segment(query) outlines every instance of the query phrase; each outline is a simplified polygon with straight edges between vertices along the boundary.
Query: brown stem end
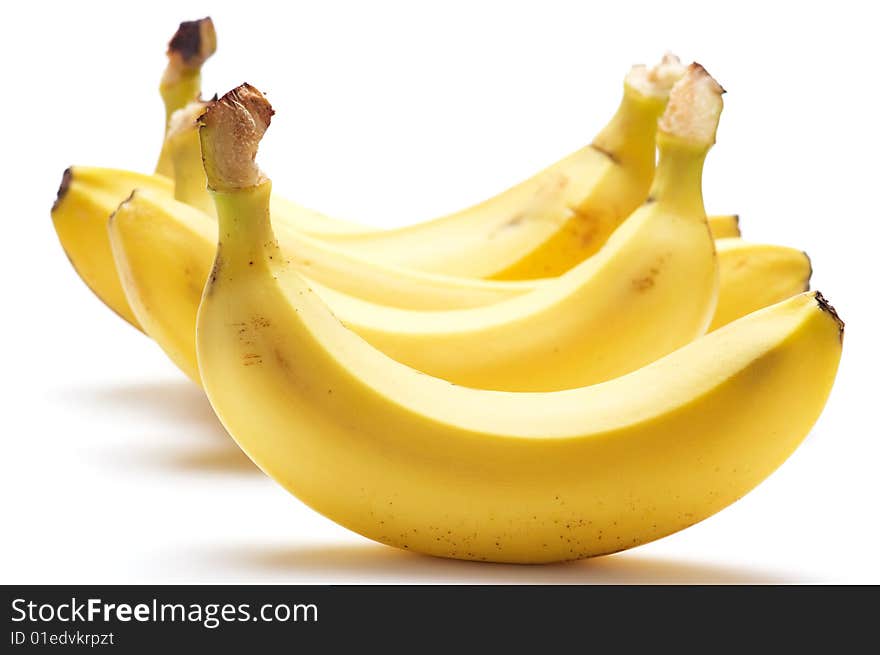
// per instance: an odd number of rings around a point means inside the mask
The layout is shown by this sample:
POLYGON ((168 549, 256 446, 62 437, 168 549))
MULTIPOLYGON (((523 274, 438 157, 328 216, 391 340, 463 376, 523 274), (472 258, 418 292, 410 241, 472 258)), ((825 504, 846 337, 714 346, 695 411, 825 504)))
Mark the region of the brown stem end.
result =
POLYGON ((182 68, 190 70, 199 70, 207 59, 215 52, 217 47, 216 34, 213 23, 209 16, 198 20, 181 22, 176 32, 168 44, 167 55, 172 62, 177 61, 182 68))
POLYGON ((270 103, 261 92, 250 84, 244 83, 215 101, 210 102, 199 120, 202 154, 209 188, 224 191, 247 188, 257 185, 265 179, 255 161, 259 144, 270 124, 274 111, 270 103))
POLYGON ((695 62, 689 65, 681 79, 675 83, 670 92, 669 99, 666 109, 659 122, 659 131, 696 146, 707 148, 714 144, 718 124, 723 106, 722 95, 725 91, 703 66, 695 62))

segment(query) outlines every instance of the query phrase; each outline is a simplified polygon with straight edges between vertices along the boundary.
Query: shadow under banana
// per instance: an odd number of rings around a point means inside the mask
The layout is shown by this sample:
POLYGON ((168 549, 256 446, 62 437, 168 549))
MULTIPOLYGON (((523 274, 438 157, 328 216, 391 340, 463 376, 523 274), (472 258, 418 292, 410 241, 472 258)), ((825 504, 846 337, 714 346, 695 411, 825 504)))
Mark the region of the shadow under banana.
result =
POLYGON ((283 547, 252 546, 199 554, 203 558, 268 575, 274 579, 294 582, 299 575, 313 576, 316 572, 325 572, 354 580, 366 577, 383 582, 465 582, 473 584, 781 584, 796 581, 778 573, 738 566, 695 562, 663 557, 624 553, 583 560, 539 565, 496 564, 439 558, 386 547, 378 544, 329 545, 313 544, 283 547))
POLYGON ((217 419, 203 392, 187 381, 172 381, 73 388, 64 393, 65 399, 98 406, 105 412, 118 412, 127 418, 118 430, 121 437, 134 437, 125 443, 124 448, 113 447, 109 454, 113 463, 155 470, 169 470, 183 473, 234 474, 247 474, 260 473, 258 469, 236 444, 217 419), (151 421, 166 421, 174 431, 174 441, 158 440, 138 429, 138 418, 141 414, 151 421))

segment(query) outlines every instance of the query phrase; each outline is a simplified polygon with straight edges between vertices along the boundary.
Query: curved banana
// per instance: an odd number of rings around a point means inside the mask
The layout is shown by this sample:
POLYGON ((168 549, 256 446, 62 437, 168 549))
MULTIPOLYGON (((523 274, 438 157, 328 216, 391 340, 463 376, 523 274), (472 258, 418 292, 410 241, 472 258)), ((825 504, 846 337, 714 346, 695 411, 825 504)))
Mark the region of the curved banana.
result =
MULTIPOLYGON (((548 390, 586 385, 626 373, 688 342, 705 330, 715 302, 716 269, 712 241, 706 227, 700 191, 702 162, 712 141, 721 107, 719 88, 701 68, 693 68, 672 91, 670 115, 693 114, 674 123, 664 117, 669 129, 660 136, 660 163, 651 201, 629 218, 597 256, 525 295, 486 307, 441 312, 392 309, 326 289, 321 292, 342 321, 393 357, 420 370, 466 386, 512 390, 548 390), (700 111, 691 112, 679 102, 691 98, 700 111)), ((111 238, 119 267, 133 307, 142 309, 144 324, 156 323, 150 315, 193 316, 180 308, 192 299, 207 270, 199 266, 194 280, 180 275, 181 270, 193 271, 192 254, 196 249, 183 236, 196 233, 178 229, 179 239, 165 238, 172 245, 148 248, 148 252, 162 251, 158 261, 183 259, 162 268, 178 275, 176 286, 157 270, 157 259, 141 252, 149 231, 168 238, 167 223, 140 220, 130 209, 137 197, 121 206, 111 224, 111 238), (182 290, 174 304, 168 301, 168 288, 182 290), (154 283, 141 283, 152 275, 154 283)), ((253 137, 261 137, 272 111, 264 97, 251 87, 242 87, 223 101, 234 109, 210 107, 207 115, 221 116, 229 130, 242 131, 248 126, 257 126, 253 137), (233 113, 231 119, 218 112, 233 113)), ((268 219, 269 181, 249 191, 223 196, 217 207, 221 217, 257 225, 268 219)), ((191 344, 192 323, 172 332, 191 344)), ((173 342, 165 349, 178 364, 184 351, 173 342)), ((229 165, 213 173, 228 179, 238 170, 229 165)), ((168 340, 161 327, 174 322, 160 321, 155 337, 162 343, 168 340)), ((206 167, 223 158, 206 149, 206 167)), ((239 150, 251 160, 256 153, 255 143, 239 150)), ((209 241, 203 238, 200 250, 207 255, 209 241)), ((194 373, 189 356, 187 373, 194 373)), ((279 258, 290 250, 279 250, 279 258)))
MULTIPOLYGON (((463 559, 531 563, 582 558, 626 549, 680 530, 724 508, 754 487, 786 459, 815 422, 831 389, 841 351, 843 324, 819 294, 803 294, 745 317, 633 373, 602 384, 559 392, 515 393, 464 388, 418 372, 387 357, 344 326, 277 251, 267 216, 233 209, 242 196, 260 192, 268 183, 254 166, 228 186, 229 178, 208 169, 217 200, 221 225, 218 252, 198 313, 197 346, 200 372, 209 400, 230 434, 262 469, 308 505, 340 524, 376 541, 428 554, 463 559)), ((207 113, 204 138, 222 141, 224 133, 207 113)), ((208 163, 224 151, 205 151, 208 163)))
POLYGON ((716 249, 718 257, 721 282, 718 303, 708 331, 713 331, 747 314, 809 289, 812 270, 810 260, 806 253, 797 249, 773 245, 747 243, 735 237, 716 240, 716 249))

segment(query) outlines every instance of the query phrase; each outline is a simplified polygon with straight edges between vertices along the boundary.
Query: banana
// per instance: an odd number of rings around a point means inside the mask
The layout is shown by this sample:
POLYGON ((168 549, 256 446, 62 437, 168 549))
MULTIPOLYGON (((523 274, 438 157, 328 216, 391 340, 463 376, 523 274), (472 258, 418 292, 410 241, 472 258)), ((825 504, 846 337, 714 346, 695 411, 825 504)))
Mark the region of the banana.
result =
POLYGON ((810 260, 806 253, 792 248, 773 245, 748 243, 736 238, 724 238, 716 241, 721 283, 718 302, 709 330, 713 331, 742 316, 809 289, 812 270, 810 260))
MULTIPOLYGON (((745 494, 780 465, 810 430, 830 393, 840 356, 844 324, 819 294, 803 294, 740 319, 631 374, 601 384, 566 391, 518 393, 466 388, 426 375, 389 358, 345 327, 277 251, 267 213, 252 212, 253 195, 264 194, 268 182, 252 163, 231 177, 210 163, 228 152, 221 142, 235 134, 224 129, 216 108, 233 106, 221 102, 205 115, 206 162, 220 217, 219 246, 197 316, 197 351, 201 378, 213 408, 228 431, 262 469, 305 503, 346 528, 385 544, 437 556, 503 562, 534 563, 574 559, 616 552, 676 532, 713 514, 745 494)), ((258 113, 250 127, 237 133, 241 139, 257 139, 268 118, 258 113)), ((682 128, 673 115, 665 126, 668 134, 682 128)))
MULTIPOLYGON (((320 291, 342 321, 375 345, 410 366, 466 386, 512 390, 547 390, 586 385, 628 372, 686 343, 705 331, 715 300, 715 259, 700 196, 701 163, 712 141, 721 107, 719 88, 702 69, 694 67, 672 92, 669 114, 686 112, 678 103, 694 95, 703 109, 661 134, 661 157, 652 201, 630 217, 597 256, 518 298, 485 307, 440 312, 401 310, 375 304, 326 288, 320 291), (651 324, 651 335, 646 339, 644 324, 651 324), (699 137, 690 133, 702 128, 699 137)), ((196 378, 191 345, 196 292, 208 273, 209 229, 199 233, 164 219, 135 196, 118 209, 109 227, 115 256, 130 302, 150 333, 190 376, 196 378), (173 302, 168 299, 171 289, 178 289, 173 302), (200 253, 201 265, 194 265, 195 254, 200 253)), ((267 127, 271 109, 262 94, 247 85, 226 98, 220 108, 209 107, 207 116, 233 106, 232 117, 219 116, 236 132, 250 125, 257 140, 267 127)), ((218 202, 218 211, 239 213, 228 219, 258 224, 268 218, 269 181, 247 192, 236 193, 228 205, 218 202)), ((256 142, 239 148, 249 162, 256 155, 256 142)), ((208 167, 222 158, 206 150, 204 159, 208 167)), ((229 165, 215 174, 229 178, 237 169, 229 165)))

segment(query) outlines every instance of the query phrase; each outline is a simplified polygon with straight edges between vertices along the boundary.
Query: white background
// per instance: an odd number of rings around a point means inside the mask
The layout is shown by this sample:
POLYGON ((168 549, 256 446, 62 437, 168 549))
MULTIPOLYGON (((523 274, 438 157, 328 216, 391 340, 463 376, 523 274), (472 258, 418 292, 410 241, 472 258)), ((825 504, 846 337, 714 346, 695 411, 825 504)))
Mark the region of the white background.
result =
POLYGON ((878 378, 877 244, 878 232, 878 44, 869 3, 799 3, 789 11, 777 4, 645 2, 484 4, 445 2, 430 3, 139 3, 7 3, 0 19, 2 216, 2 416, 0 582, 101 582, 802 582, 880 582, 878 378), (277 191, 333 215, 389 226, 429 218, 491 195, 589 141, 618 104, 623 75, 632 63, 656 61, 667 48, 704 64, 728 90, 716 148, 708 161, 704 190, 709 212, 739 212, 747 238, 802 247, 814 260, 814 282, 848 321, 844 356, 833 395, 811 436, 781 469, 745 499, 702 523, 651 545, 597 560, 542 567, 483 565, 433 559, 373 544, 313 513, 256 470, 219 426, 201 392, 184 379, 155 345, 110 313, 78 279, 60 249, 48 216, 62 170, 72 163, 151 170, 158 150, 164 116, 156 85, 165 63, 164 46, 179 21, 212 14, 219 34, 219 51, 205 68, 204 92, 224 92, 245 79, 267 92, 278 112, 259 156, 277 191))

